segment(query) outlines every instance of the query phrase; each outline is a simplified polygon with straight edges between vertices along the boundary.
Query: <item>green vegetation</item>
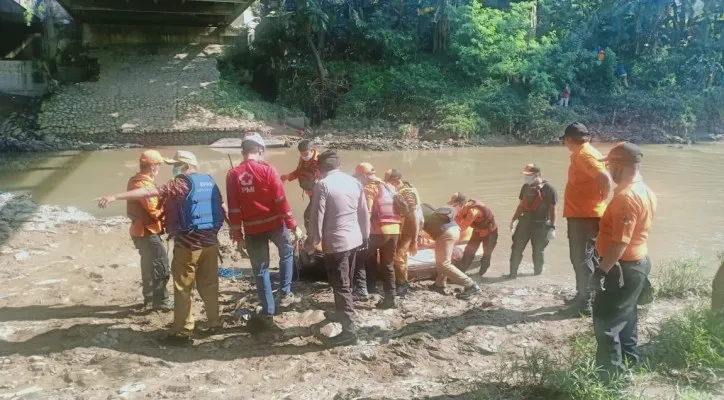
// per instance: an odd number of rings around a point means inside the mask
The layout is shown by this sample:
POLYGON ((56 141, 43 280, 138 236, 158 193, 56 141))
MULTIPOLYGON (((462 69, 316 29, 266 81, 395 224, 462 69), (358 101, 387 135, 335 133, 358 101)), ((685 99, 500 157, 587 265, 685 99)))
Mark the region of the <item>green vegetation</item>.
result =
POLYGON ((695 296, 707 296, 711 294, 711 281, 704 274, 704 266, 700 257, 684 257, 668 261, 655 268, 653 272, 653 280, 655 284, 656 292, 657 297, 666 298, 685 298, 695 296))
POLYGON ((247 86, 235 84, 222 79, 213 89, 209 94, 206 100, 218 112, 222 114, 249 119, 258 119, 270 121, 277 121, 287 117, 300 117, 304 115, 301 111, 286 107, 278 104, 267 102, 262 100, 260 95, 252 90, 247 86))
POLYGON ((564 125, 576 119, 614 132, 635 130, 643 140, 654 140, 662 131, 687 136, 697 131, 715 132, 724 120, 724 5, 719 1, 665 0, 589 0, 574 2, 567 0, 488 0, 456 1, 443 0, 358 2, 347 1, 291 0, 281 3, 283 8, 269 11, 268 2, 262 2, 262 16, 250 45, 243 39, 229 51, 219 65, 226 80, 261 93, 263 100, 302 110, 315 123, 343 127, 352 122, 392 126, 389 134, 398 134, 400 125, 414 125, 422 136, 468 137, 475 135, 509 135, 522 140, 545 142, 557 136, 564 125), (560 93, 568 85, 572 93, 570 107, 557 106, 560 93), (626 82, 619 77, 618 65, 623 65, 628 75, 626 82), (606 51, 600 60, 598 50, 606 51))

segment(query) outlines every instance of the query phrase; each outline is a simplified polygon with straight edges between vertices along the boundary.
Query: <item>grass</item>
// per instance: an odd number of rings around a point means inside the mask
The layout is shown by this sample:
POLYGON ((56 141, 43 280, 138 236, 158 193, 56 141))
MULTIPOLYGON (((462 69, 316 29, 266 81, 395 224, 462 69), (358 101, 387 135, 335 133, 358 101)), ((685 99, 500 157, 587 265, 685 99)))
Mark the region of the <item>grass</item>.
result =
POLYGON ((666 375, 691 384, 707 388, 715 388, 722 383, 720 377, 724 376, 724 314, 705 309, 703 305, 690 308, 680 314, 669 319, 662 324, 658 332, 651 341, 650 361, 653 369, 666 375))
POLYGON ((287 117, 303 117, 304 113, 300 110, 285 107, 281 105, 262 100, 260 95, 246 85, 238 85, 222 79, 218 83, 213 89, 206 101, 220 114, 243 118, 249 120, 261 120, 269 122, 278 122, 287 117))
POLYGON ((707 296, 711 294, 711 281, 703 274, 704 266, 701 257, 684 257, 671 260, 655 268, 653 272, 653 279, 657 297, 664 298, 684 298, 698 296, 707 296))

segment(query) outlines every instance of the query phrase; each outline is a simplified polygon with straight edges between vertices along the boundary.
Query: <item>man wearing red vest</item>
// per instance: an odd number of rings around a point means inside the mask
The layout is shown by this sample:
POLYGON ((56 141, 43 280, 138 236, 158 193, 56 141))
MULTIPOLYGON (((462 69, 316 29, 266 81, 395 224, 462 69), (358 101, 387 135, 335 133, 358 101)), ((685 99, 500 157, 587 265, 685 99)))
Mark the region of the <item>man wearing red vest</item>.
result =
POLYGON ((252 267, 256 280, 257 291, 262 305, 262 323, 265 328, 274 328, 273 317, 276 311, 269 271, 269 241, 277 247, 280 259, 279 263, 280 271, 279 307, 284 308, 300 301, 291 291, 293 268, 293 242, 299 241, 303 235, 292 215, 280 177, 274 167, 262 160, 265 147, 263 139, 258 133, 249 132, 242 140, 242 148, 243 162, 227 173, 227 196, 232 236, 240 250, 248 250, 252 267))
POLYGON ((542 179, 540 168, 534 164, 527 164, 521 173, 525 176, 525 182, 521 188, 518 206, 512 218, 510 227, 512 232, 514 230, 510 261, 510 279, 517 278, 518 269, 523 257, 523 251, 530 240, 532 247, 532 255, 535 275, 542 274, 544 263, 544 251, 550 240, 555 237, 556 208, 557 201, 557 191, 549 182, 542 179))

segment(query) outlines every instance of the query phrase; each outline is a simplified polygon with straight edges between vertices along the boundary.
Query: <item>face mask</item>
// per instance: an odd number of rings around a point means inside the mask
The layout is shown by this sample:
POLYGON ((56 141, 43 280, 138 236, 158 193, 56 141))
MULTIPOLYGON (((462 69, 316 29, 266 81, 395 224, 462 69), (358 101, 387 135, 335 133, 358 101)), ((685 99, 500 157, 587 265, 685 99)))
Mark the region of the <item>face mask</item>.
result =
POLYGON ((172 170, 172 176, 175 177, 182 174, 182 167, 180 166, 174 166, 172 170))
POLYGON ((525 178, 525 183, 528 184, 532 184, 534 182, 535 178, 534 176, 530 175, 526 175, 525 178))
POLYGON ((301 160, 307 161, 311 160, 313 156, 311 155, 307 155, 309 156, 304 156, 300 157, 303 159, 301 160))

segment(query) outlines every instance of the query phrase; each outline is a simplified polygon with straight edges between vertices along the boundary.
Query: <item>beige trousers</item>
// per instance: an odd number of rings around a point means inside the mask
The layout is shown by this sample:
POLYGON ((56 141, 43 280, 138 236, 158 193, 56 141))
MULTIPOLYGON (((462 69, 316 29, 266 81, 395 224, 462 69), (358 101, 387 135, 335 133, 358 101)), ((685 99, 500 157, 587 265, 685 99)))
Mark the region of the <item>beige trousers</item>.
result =
POLYGON ((209 327, 216 327, 220 325, 218 297, 219 293, 218 270, 218 245, 209 246, 199 250, 190 250, 175 244, 171 268, 174 282, 174 320, 170 332, 177 332, 189 335, 193 333, 195 326, 195 322, 193 310, 193 290, 195 286, 205 305, 207 317, 207 323, 209 327))
POLYGON ((452 264, 452 256, 453 250, 460 236, 460 228, 456 226, 449 229, 437 238, 435 242, 435 256, 437 272, 436 283, 437 287, 445 287, 448 279, 454 284, 458 284, 467 287, 475 283, 472 279, 452 264))

